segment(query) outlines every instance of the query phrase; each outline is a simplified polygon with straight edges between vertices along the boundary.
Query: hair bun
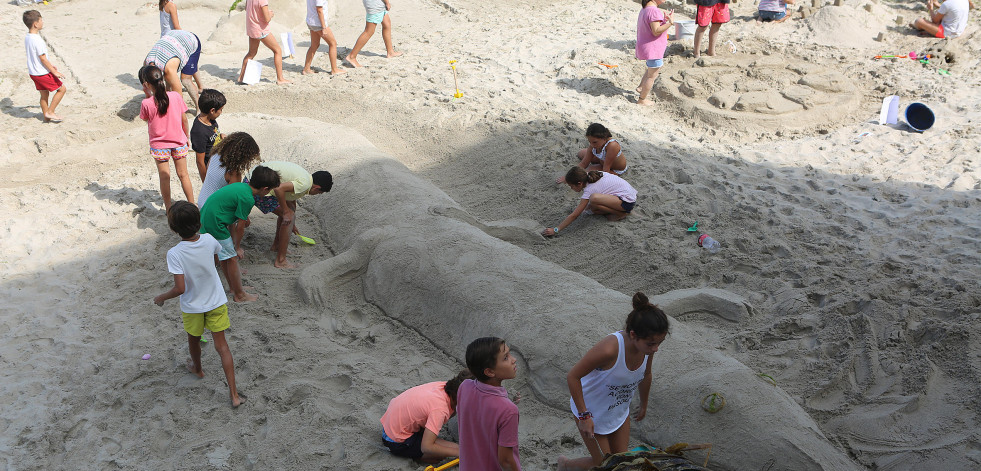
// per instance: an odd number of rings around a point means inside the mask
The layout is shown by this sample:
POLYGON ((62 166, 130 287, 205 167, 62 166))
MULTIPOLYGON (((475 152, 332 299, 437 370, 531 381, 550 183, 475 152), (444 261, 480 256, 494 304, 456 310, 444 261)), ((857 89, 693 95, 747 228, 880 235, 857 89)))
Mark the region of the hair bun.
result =
POLYGON ((636 292, 632 299, 632 305, 634 309, 639 309, 650 306, 650 303, 648 298, 645 294, 641 292, 636 292))

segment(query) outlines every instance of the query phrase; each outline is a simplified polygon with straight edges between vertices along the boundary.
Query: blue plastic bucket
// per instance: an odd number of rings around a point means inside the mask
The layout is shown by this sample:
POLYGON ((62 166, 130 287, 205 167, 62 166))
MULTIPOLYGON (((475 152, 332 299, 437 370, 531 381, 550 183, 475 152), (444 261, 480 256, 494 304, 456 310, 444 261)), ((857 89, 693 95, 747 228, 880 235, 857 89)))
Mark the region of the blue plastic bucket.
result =
POLYGON ((911 104, 905 109, 904 118, 908 125, 914 130, 918 132, 922 132, 932 127, 935 122, 935 116, 931 109, 924 104, 916 102, 911 104))

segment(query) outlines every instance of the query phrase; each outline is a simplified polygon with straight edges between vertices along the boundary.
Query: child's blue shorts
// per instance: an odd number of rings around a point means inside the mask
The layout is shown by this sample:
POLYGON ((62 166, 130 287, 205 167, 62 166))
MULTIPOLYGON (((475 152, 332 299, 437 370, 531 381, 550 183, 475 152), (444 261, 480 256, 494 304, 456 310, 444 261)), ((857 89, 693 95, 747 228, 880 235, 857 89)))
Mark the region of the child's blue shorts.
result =
POLYGON ((649 59, 651 60, 646 60, 646 64, 648 68, 659 68, 663 66, 663 59, 649 59))
POLYGON ((366 22, 369 23, 379 24, 384 20, 384 16, 388 14, 387 10, 377 13, 368 13, 366 16, 366 22))

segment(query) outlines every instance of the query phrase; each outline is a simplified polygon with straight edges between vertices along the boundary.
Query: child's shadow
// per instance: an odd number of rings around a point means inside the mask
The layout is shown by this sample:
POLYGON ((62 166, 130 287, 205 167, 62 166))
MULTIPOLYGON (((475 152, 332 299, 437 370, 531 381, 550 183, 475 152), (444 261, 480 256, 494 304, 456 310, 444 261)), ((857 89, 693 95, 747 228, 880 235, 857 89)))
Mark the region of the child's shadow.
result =
POLYGON ((603 39, 595 42, 598 44, 613 50, 633 50, 636 45, 636 40, 617 40, 603 39))
POLYGON ((116 113, 119 117, 126 121, 132 122, 139 116, 141 105, 145 95, 141 93, 141 94, 135 96, 125 103, 122 106, 116 113))
POLYGON ((13 106, 13 101, 8 97, 0 99, 0 109, 3 113, 16 118, 40 118, 41 115, 39 106, 13 106))
POLYGON ((588 77, 586 78, 566 78, 557 80, 556 83, 561 87, 573 90, 594 96, 600 96, 611 97, 625 95, 629 92, 605 78, 588 77))
POLYGON ((111 201, 122 205, 129 204, 137 206, 132 210, 132 215, 137 221, 137 227, 141 229, 149 228, 159 235, 165 236, 171 234, 167 222, 165 210, 156 206, 152 202, 160 201, 161 197, 159 192, 155 190, 140 190, 124 187, 116 189, 110 188, 96 182, 91 182, 84 188, 91 192, 97 199, 111 201))
POLYGON ((205 64, 200 66, 200 69, 205 71, 210 75, 214 77, 231 81, 237 81, 240 72, 240 68, 221 68, 211 64, 205 64))
POLYGON ((142 92, 143 88, 139 80, 133 75, 129 73, 124 73, 116 76, 117 79, 122 83, 142 92))

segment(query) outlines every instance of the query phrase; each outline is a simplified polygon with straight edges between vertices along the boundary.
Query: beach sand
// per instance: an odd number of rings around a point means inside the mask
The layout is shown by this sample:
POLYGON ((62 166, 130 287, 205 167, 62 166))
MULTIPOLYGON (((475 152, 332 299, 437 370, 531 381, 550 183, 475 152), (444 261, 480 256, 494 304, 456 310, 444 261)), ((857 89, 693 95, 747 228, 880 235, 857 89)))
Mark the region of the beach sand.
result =
MULTIPOLYGON (((379 31, 358 58, 365 67, 331 78, 323 44, 310 77, 299 75, 309 39, 302 2, 273 1, 273 33, 294 32, 298 56, 284 60, 289 86, 276 86, 271 52, 260 46, 264 81, 252 87, 234 84, 246 47, 243 14, 203 0, 178 2, 182 25, 202 38, 201 79, 228 96, 221 131, 254 129, 265 159, 334 166, 343 175, 344 154, 311 155, 303 142, 262 131, 285 127, 324 137, 315 147, 348 149, 347 142, 371 142, 371 151, 390 156, 459 205, 453 217, 476 225, 560 271, 576 272, 628 297, 638 290, 656 296, 682 289, 720 289, 746 300, 748 314, 735 318, 710 310, 676 313, 682 338, 771 377, 840 453, 868 469, 971 469, 981 466, 978 406, 981 378, 981 241, 981 143, 977 11, 964 37, 948 42, 915 36, 898 23, 927 14, 921 4, 847 0, 778 25, 757 24, 749 1, 732 4, 733 20, 722 28, 716 57, 690 58, 691 40, 671 42, 650 109, 634 104, 644 64, 632 58, 638 4, 630 2, 492 2, 393 0, 394 40, 404 57, 385 59, 379 31), (535 233, 558 222, 575 206, 577 196, 554 179, 573 166, 589 122, 606 124, 623 146, 630 168, 624 176, 640 191, 636 211, 622 223, 584 217, 552 240, 535 233), (883 96, 927 104, 938 117, 934 127, 921 135, 899 125, 876 124, 883 96), (723 245, 716 255, 699 248, 686 228, 694 222, 723 245), (873 55, 934 53, 928 66, 906 59, 872 60, 873 55), (462 98, 455 99, 449 60, 456 60, 462 98)), ((378 275, 355 270, 330 284, 318 302, 309 302, 299 276, 310 271, 273 269, 270 246, 276 218, 255 212, 245 239, 247 282, 261 295, 257 303, 231 306, 228 337, 245 406, 232 410, 217 356, 210 345, 203 349, 206 378, 198 381, 183 369, 187 351, 175 300, 159 309, 150 299, 171 286, 164 253, 179 239, 168 229, 138 107, 144 96, 135 75, 159 31, 155 2, 128 5, 56 0, 41 6, 50 59, 67 77, 61 124, 41 124, 37 93, 24 68, 22 6, 0 4, 1 34, 11 53, 0 59, 0 172, 6 234, 0 239, 0 365, 0 469, 161 468, 422 470, 424 466, 393 457, 380 445, 378 420, 391 397, 416 384, 449 378, 462 367, 463 352, 419 324, 441 322, 421 311, 399 318, 390 299, 373 299, 378 275)), ((507 387, 521 394, 521 458, 526 470, 554 468, 558 456, 586 453, 562 397, 545 397, 538 371, 521 371, 507 387)), ((300 201, 298 227, 318 244, 292 243, 290 260, 309 268, 344 253, 353 241, 331 238, 354 231, 361 205, 332 205, 331 193, 300 201)), ((579 292, 547 293, 568 303, 554 322, 557 338, 541 339, 561 363, 571 362, 625 319, 630 304, 606 314, 604 326, 584 333, 575 326, 592 301, 579 292)), ((339 0, 330 4, 330 24, 345 55, 365 25, 361 1, 339 0)), ((737 470, 735 440, 716 440, 709 467, 737 470)), ((782 457, 764 443, 756 446, 768 469, 787 469, 782 457)), ((442 302, 466 305, 482 295, 477 282, 442 302)), ((698 396, 683 404, 651 399, 652 407, 694 409, 698 396)), ((694 16, 694 5, 667 3, 678 18, 694 16)), ((736 436, 745 424, 719 419, 718 427, 736 436)), ((404 191, 395 179, 387 190, 395 202, 404 191)), ((698 443, 705 438, 686 434, 672 441, 698 443)), ((689 364, 694 379, 707 365, 689 364)), ((503 261, 489 258, 488 273, 503 261)))

